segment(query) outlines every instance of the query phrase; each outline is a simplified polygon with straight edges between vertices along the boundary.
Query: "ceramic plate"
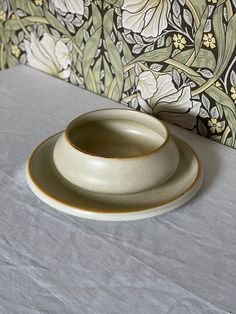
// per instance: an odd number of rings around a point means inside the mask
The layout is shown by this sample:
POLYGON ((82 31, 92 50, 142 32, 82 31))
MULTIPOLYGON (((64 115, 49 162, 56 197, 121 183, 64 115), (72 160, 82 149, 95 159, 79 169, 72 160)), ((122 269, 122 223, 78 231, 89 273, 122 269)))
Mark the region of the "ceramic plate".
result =
POLYGON ((92 192, 79 188, 65 180, 58 172, 53 162, 53 149, 55 144, 61 133, 58 133, 47 139, 36 148, 30 157, 27 168, 27 181, 29 186, 35 195, 48 205, 65 213, 85 218, 97 220, 118 221, 138 220, 162 214, 173 210, 189 201, 196 193, 200 187, 202 179, 200 163, 197 156, 190 146, 178 138, 174 137, 180 152, 180 162, 176 172, 170 180, 161 186, 156 187, 149 190, 137 193, 120 195, 121 194, 105 194, 92 192))

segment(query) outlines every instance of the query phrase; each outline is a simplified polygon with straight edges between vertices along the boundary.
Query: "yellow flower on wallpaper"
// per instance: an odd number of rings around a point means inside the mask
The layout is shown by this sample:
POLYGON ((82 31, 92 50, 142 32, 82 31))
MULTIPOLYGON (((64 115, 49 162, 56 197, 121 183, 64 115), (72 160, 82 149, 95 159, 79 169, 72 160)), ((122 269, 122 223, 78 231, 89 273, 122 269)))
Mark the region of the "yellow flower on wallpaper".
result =
POLYGON ((219 122, 216 118, 211 118, 208 122, 208 127, 209 125, 210 132, 214 134, 216 131, 216 133, 220 133, 224 130, 225 126, 225 123, 223 123, 224 121, 223 122, 219 122))
POLYGON ((208 34, 204 34, 203 39, 203 44, 207 47, 213 49, 216 47, 216 40, 212 33, 206 33, 208 34))
POLYGON ((217 0, 208 0, 209 3, 211 3, 215 4, 219 1, 217 0))
POLYGON ((123 4, 121 8, 123 10, 122 17, 122 24, 124 28, 131 30, 136 33, 138 33, 145 37, 156 37, 162 33, 162 31, 166 29, 168 25, 168 16, 170 12, 171 4, 171 0, 124 0, 123 4))
POLYGON ((38 40, 32 31, 30 41, 25 40, 25 47, 28 61, 29 65, 35 68, 45 72, 63 79, 67 79, 70 74, 70 69, 71 61, 70 54, 69 50, 65 44, 62 40, 57 40, 47 33, 44 34, 41 40, 38 40))
POLYGON ((0 10, 0 22, 2 22, 6 21, 6 13, 2 10, 0 10))
POLYGON ((215 84, 216 87, 222 90, 222 85, 218 80, 215 84))
POLYGON ((100 0, 0 0, 0 70, 22 63, 55 76, 126 105, 131 108, 143 111, 192 130, 197 133, 232 147, 236 148, 236 38, 235 34, 236 22, 236 1, 226 0, 100 0))
POLYGON ((186 44, 186 40, 184 36, 180 34, 174 34, 173 39, 175 48, 178 48, 182 50, 185 46, 186 44))
POLYGON ((43 0, 36 0, 34 1, 37 6, 42 6, 43 4, 43 0))
POLYGON ((56 7, 60 9, 63 12, 70 12, 70 13, 83 15, 84 13, 84 1, 82 0, 52 0, 52 1, 56 7))
POLYGON ((231 87, 230 92, 231 92, 231 96, 233 100, 236 100, 236 87, 231 87))
POLYGON ((21 51, 17 45, 11 45, 10 49, 12 54, 13 55, 17 58, 19 58, 20 54, 21 51))

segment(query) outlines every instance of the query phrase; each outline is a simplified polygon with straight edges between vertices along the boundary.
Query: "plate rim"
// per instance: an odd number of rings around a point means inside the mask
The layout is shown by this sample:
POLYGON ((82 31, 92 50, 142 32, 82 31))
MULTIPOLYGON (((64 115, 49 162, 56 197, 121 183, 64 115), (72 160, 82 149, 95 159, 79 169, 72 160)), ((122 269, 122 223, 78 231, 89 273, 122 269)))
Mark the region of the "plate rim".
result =
MULTIPOLYGON (((83 215, 88 216, 94 215, 98 216, 105 215, 113 215, 117 216, 122 215, 130 215, 155 210, 157 213, 152 216, 168 212, 188 202, 198 191, 201 185, 202 181, 202 168, 200 160, 197 154, 193 148, 187 143, 181 139, 175 136, 173 136, 184 143, 191 151, 195 158, 197 162, 197 173, 191 185, 176 197, 163 202, 159 202, 158 204, 154 204, 138 208, 129 208, 113 210, 111 209, 103 209, 93 208, 81 206, 76 206, 67 201, 63 201, 59 199, 53 195, 49 193, 36 181, 33 175, 32 166, 33 160, 38 151, 44 144, 60 134, 61 134, 65 131, 61 131, 52 135, 39 144, 35 148, 32 152, 28 160, 26 170, 26 179, 29 186, 32 192, 42 201, 48 205, 59 210, 63 212, 67 212, 69 210, 78 211, 78 213, 71 213, 72 215, 79 216, 83 216, 83 218, 90 218, 83 215), (179 200, 180 204, 173 205, 179 200), (53 205, 50 203, 57 203, 58 205, 53 205), (48 201, 45 201, 45 197, 49 199, 48 201), (43 197, 39 196, 39 194, 43 194, 43 197), (170 209, 165 207, 169 205, 170 209), (61 207, 67 207, 67 211, 66 209, 61 207), (37 193, 35 189, 39 191, 37 193)), ((101 219, 104 220, 110 220, 108 219, 101 219)), ((120 220, 119 218, 114 220, 120 220)), ((126 218, 121 220, 127 220, 126 218)), ((139 219, 144 219, 142 218, 136 218, 139 219)), ((101 220, 100 218, 97 219, 101 220)))

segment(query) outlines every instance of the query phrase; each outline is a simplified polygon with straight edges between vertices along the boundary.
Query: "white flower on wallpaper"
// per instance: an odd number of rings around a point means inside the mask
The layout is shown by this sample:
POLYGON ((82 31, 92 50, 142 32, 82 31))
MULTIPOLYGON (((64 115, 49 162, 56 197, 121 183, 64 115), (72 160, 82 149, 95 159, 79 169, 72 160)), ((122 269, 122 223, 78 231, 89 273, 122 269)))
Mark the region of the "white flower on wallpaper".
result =
POLYGON ((70 67, 71 63, 70 52, 68 48, 63 41, 59 39, 55 39, 50 35, 45 32, 41 40, 37 39, 34 33, 31 33, 31 37, 30 41, 24 40, 27 57, 28 63, 31 66, 37 69, 58 77, 62 79, 67 79, 70 74, 70 67))
POLYGON ((151 71, 144 71, 139 74, 137 84, 137 88, 138 92, 137 96, 139 104, 144 112, 155 115, 162 119, 169 121, 169 122, 181 125, 189 129, 193 129, 196 123, 196 118, 199 113, 200 107, 200 103, 191 99, 191 90, 190 86, 185 86, 179 89, 176 88, 173 83, 172 76, 169 74, 161 74, 156 78, 151 71))
POLYGON ((82 0, 53 0, 53 2, 56 8, 60 9, 62 12, 76 14, 83 15, 84 13, 84 1, 82 0))
POLYGON ((171 4, 171 0, 124 0, 122 7, 122 24, 124 28, 140 34, 145 37, 156 37, 162 33, 162 31, 166 29, 168 25, 168 16, 170 12, 171 4))

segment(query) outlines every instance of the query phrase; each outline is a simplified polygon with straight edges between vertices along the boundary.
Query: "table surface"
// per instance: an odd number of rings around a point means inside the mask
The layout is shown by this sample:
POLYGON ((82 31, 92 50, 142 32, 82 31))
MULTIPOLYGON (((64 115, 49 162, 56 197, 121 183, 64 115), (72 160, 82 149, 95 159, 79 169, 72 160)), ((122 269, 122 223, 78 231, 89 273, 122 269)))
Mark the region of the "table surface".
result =
POLYGON ((179 209, 165 215, 140 221, 128 222, 103 222, 86 220, 67 215, 50 208, 34 196, 27 186, 25 179, 26 160, 33 148, 47 137, 63 129, 75 116, 94 109, 124 106, 24 66, 19 66, 0 73, 0 313, 123 313, 145 314, 150 313, 186 314, 195 313, 236 313, 236 151, 208 140, 176 126, 169 126, 172 132, 193 146, 201 158, 204 174, 204 183, 199 193, 191 202, 179 209))

